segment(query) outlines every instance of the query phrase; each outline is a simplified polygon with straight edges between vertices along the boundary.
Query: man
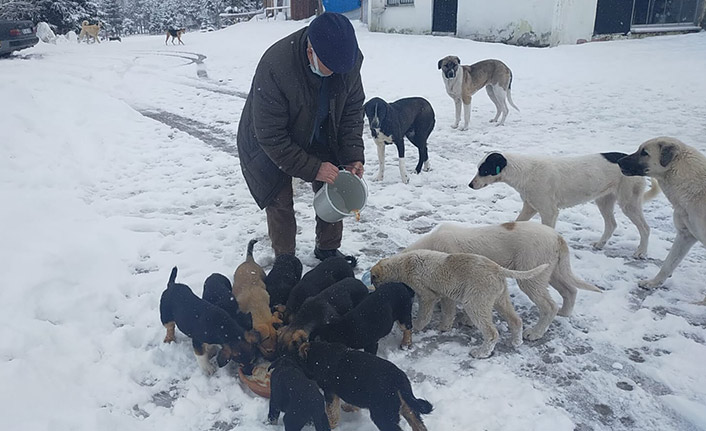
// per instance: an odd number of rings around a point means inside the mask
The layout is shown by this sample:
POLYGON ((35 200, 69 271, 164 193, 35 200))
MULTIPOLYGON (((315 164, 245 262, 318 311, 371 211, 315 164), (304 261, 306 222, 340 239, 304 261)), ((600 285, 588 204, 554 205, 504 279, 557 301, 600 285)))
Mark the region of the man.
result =
MULTIPOLYGON (((276 256, 296 253, 296 222, 293 201, 292 176, 312 183, 314 193, 326 183, 332 184, 338 175, 339 165, 362 178, 363 173, 364 151, 362 136, 364 95, 360 73, 363 57, 359 50, 353 27, 348 19, 341 14, 326 12, 312 21, 310 25, 278 41, 267 50, 258 64, 249 94, 240 119, 237 141, 241 167, 250 191, 259 207, 266 209, 269 236, 276 256)), ((358 262, 354 256, 345 256, 338 250, 341 245, 343 222, 330 224, 316 217, 316 239, 315 256, 321 260, 333 256, 344 256, 353 267, 358 262)))

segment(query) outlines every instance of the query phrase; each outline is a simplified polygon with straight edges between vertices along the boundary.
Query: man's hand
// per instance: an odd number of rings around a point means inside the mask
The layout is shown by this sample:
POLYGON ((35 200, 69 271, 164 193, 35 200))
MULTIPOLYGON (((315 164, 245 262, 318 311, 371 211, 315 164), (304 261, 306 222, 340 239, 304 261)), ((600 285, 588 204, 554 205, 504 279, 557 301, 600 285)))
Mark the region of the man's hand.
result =
POLYGON ((363 162, 357 161, 349 164, 345 166, 345 169, 350 172, 356 175, 360 178, 362 178, 364 171, 364 167, 362 163, 363 162))
POLYGON ((326 183, 332 184, 338 176, 339 170, 336 166, 328 162, 322 162, 315 179, 326 183))

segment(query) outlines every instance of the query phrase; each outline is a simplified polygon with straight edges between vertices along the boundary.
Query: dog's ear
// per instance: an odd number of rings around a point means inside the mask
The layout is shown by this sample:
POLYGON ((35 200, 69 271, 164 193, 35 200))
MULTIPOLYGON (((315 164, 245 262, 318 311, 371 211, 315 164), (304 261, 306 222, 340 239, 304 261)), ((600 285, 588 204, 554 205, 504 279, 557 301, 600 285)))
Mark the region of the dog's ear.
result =
POLYGON ((660 145, 660 166, 665 167, 673 160, 676 155, 676 146, 669 144, 665 145, 660 145))
POLYGON ((459 57, 455 56, 454 57, 454 58, 459 65, 461 64, 461 61, 459 57))
POLYGON ((303 343, 300 347, 299 345, 298 351, 299 357, 305 360, 306 360, 310 349, 310 343, 306 342, 308 343, 303 343))
POLYGON ((443 59, 442 59, 438 61, 438 69, 441 69, 442 65, 443 59))

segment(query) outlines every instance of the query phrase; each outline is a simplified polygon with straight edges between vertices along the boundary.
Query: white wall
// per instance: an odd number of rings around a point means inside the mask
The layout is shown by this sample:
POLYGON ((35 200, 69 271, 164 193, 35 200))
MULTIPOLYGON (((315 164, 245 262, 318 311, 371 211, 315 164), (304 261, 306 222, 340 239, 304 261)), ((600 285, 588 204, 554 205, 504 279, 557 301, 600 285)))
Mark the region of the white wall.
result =
POLYGON ((420 34, 427 34, 431 32, 432 22, 432 0, 415 0, 414 6, 393 6, 389 7, 385 6, 387 0, 369 0, 369 28, 373 31, 381 31, 420 34))
MULTIPOLYGON (((561 44, 574 44, 580 39, 591 40, 595 19, 597 0, 458 0, 457 36, 482 41, 501 42, 529 46, 547 46, 561 44)), ((415 0, 414 6, 403 6, 385 7, 386 0, 369 0, 369 28, 373 31, 387 31, 423 34, 431 32, 432 26, 433 0, 415 0)))

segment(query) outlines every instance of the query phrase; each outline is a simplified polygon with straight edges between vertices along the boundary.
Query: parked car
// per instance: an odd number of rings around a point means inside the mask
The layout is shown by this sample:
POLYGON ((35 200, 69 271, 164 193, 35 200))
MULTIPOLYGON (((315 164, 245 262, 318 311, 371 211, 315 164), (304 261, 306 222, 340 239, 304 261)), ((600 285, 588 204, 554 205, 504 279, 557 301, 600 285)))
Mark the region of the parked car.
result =
POLYGON ((0 19, 0 57, 9 55, 15 51, 31 47, 38 43, 39 39, 36 35, 36 29, 32 21, 20 20, 6 20, 0 19))

